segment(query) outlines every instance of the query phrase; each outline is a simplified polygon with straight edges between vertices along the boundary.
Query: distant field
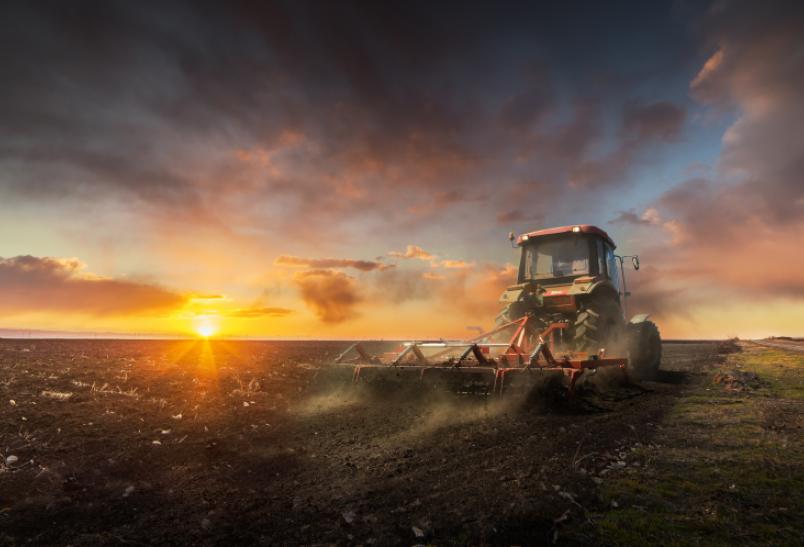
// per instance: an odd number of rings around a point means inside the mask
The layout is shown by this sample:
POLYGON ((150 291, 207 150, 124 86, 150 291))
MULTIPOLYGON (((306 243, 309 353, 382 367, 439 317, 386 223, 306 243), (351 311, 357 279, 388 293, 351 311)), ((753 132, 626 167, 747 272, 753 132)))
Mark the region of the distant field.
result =
POLYGON ((537 408, 453 400, 379 401, 366 398, 309 397, 304 391, 316 368, 345 349, 344 342, 303 342, 0 340, 0 544, 97 545, 147 544, 450 543, 530 544, 555 541, 560 544, 797 544, 802 532, 802 355, 745 344, 741 353, 712 341, 665 345, 661 380, 580 403, 537 408), (713 384, 713 375, 731 370, 756 372, 760 380, 735 391, 731 384, 713 384))

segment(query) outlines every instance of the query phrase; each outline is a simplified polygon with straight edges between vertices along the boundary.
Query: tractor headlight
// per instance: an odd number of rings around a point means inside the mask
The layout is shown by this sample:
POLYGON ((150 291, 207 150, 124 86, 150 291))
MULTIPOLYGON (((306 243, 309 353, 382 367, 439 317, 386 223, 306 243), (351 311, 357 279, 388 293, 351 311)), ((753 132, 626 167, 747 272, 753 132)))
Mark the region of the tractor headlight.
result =
POLYGON ((523 235, 521 238, 522 241, 527 241, 529 238, 529 236, 527 235, 523 235))
POLYGON ((572 228, 572 232, 577 233, 579 233, 581 230, 580 226, 575 226, 572 228))

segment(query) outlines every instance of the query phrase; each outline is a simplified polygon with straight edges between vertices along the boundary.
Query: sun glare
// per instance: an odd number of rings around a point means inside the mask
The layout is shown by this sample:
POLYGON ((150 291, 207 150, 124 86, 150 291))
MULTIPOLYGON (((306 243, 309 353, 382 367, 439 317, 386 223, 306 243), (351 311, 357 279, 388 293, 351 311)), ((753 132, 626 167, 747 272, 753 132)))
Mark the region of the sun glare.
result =
POLYGON ((216 329, 213 325, 207 324, 197 326, 196 330, 199 335, 205 338, 207 338, 215 334, 216 329))
POLYGON ((205 338, 211 337, 218 333, 219 329, 219 321, 217 316, 213 315, 205 315, 199 316, 194 320, 194 329, 198 336, 205 338))

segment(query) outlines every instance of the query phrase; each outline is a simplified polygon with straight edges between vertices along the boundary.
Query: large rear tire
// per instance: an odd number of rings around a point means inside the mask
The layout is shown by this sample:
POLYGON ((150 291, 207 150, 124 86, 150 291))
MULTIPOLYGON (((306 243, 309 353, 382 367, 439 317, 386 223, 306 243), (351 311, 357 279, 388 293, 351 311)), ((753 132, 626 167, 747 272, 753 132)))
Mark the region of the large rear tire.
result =
POLYGON ((621 309, 618 302, 612 298, 608 298, 604 296, 600 296, 591 300, 582 308, 578 311, 574 323, 574 343, 576 351, 583 351, 594 354, 611 344, 616 344, 621 332, 623 322, 621 309))
POLYGON ((646 321, 628 325, 629 343, 629 362, 628 371, 630 376, 638 380, 654 380, 657 376, 661 361, 662 351, 660 333, 656 324, 650 321, 646 321))

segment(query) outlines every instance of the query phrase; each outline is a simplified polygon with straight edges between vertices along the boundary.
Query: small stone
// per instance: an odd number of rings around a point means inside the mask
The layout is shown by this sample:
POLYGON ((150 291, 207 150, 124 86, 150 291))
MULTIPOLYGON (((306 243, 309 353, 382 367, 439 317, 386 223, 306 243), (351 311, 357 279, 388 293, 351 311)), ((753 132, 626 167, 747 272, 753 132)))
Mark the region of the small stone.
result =
POLYGON ((593 479, 592 479, 594 483, 599 485, 603 483, 604 482, 602 478, 597 477, 593 477, 593 479))
POLYGON ((10 405, 12 406, 16 406, 16 404, 17 404, 15 400, 11 399, 9 402, 10 405))
POLYGON ((162 444, 161 441, 157 440, 153 440, 152 443, 153 445, 157 445, 157 446, 162 444))
POLYGON ((201 528, 205 530, 209 530, 212 526, 212 523, 210 519, 206 518, 204 518, 201 522, 201 528))
POLYGON ((9 455, 5 460, 6 465, 11 465, 15 464, 18 460, 18 457, 14 455, 9 455))
POLYGON ((416 538, 424 538, 425 536, 425 532, 420 528, 416 526, 412 526, 411 528, 416 538))
POLYGON ((135 488, 133 485, 129 485, 124 491, 123 496, 125 498, 132 494, 135 490, 135 488))
POLYGON ((342 516, 344 520, 347 524, 351 524, 355 521, 356 515, 355 511, 350 510, 345 512, 344 513, 343 511, 342 516))

